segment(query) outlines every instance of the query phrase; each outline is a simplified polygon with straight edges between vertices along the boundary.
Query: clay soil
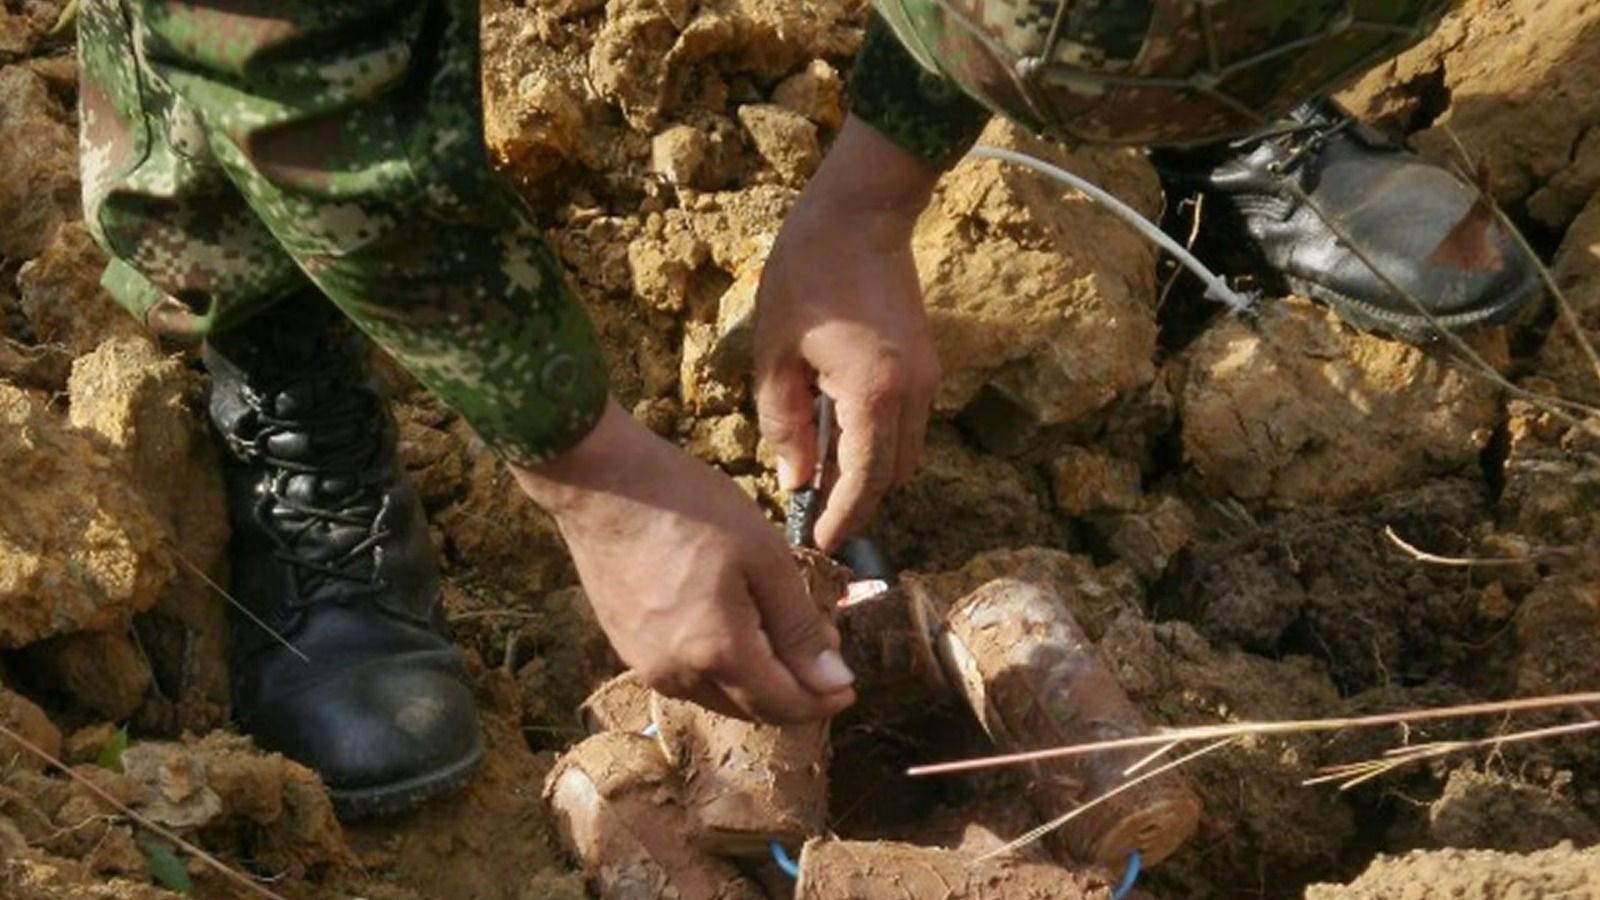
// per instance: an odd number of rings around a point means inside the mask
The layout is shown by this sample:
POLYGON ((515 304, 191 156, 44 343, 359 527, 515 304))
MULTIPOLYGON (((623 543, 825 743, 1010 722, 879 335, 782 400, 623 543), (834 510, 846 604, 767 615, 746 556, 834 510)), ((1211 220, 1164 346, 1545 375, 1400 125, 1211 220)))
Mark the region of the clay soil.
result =
MULTIPOLYGON (((888 502, 874 530, 888 556, 952 600, 995 576, 1043 580, 1062 596, 1145 717, 1163 725, 1326 716, 1600 688, 1600 445, 1592 415, 1558 415, 1529 393, 1600 406, 1600 373, 1572 335, 1600 323, 1600 1, 1466 0, 1427 42, 1368 74, 1345 99, 1437 160, 1455 159, 1455 140, 1486 164, 1491 190, 1566 292, 1573 319, 1546 307, 1471 340, 1477 355, 1507 380, 1496 383, 1445 346, 1416 348, 1351 331, 1305 300, 1271 296, 1254 322, 1222 315, 1151 248, 1084 198, 994 162, 966 162, 944 179, 914 244, 946 373, 920 475, 888 502), (1480 563, 1442 566, 1401 550, 1388 532, 1426 553, 1480 563)), ((447 575, 446 606, 488 719, 490 759, 465 794, 394 821, 340 825, 314 776, 228 731, 224 615, 208 580, 225 581, 226 528, 213 448, 198 416, 205 383, 191 348, 157 345, 116 309, 96 284, 104 258, 87 237, 78 208, 74 46, 54 26, 65 0, 6 0, 0 7, 0 724, 283 898, 502 900, 585 897, 585 879, 561 852, 540 789, 558 754, 583 738, 577 707, 616 668, 551 528, 453 414, 386 366, 402 427, 402 456, 423 496, 447 575), (132 741, 118 773, 102 763, 123 727, 132 741)), ((770 455, 757 439, 747 377, 750 306, 761 262, 786 211, 842 122, 844 85, 866 10, 865 0, 503 0, 484 3, 486 123, 496 162, 527 196, 612 350, 616 391, 643 421, 727 472, 778 514, 770 455)), ((1390 747, 1571 721, 1555 716, 1247 742, 1187 767, 1204 812, 1195 838, 1140 882, 1151 897, 1600 897, 1600 739, 1591 734, 1440 757, 1344 791, 1300 784, 1320 766, 1370 757, 1390 747)), ((845 716, 835 724, 829 829, 842 840, 989 845, 1028 828, 1027 784, 1003 776, 911 782, 903 766, 983 752, 981 732, 962 708, 933 702, 920 716, 845 716)), ((165 898, 149 836, 67 777, 0 737, 0 897, 165 898)), ((1132 149, 1061 150, 996 125, 985 140, 1020 147, 1082 173, 1188 237, 1194 210, 1132 149)), ((240 897, 240 889, 181 853, 196 897, 240 897)), ((1202 207, 1197 233, 1215 249, 1230 244, 1202 207)))

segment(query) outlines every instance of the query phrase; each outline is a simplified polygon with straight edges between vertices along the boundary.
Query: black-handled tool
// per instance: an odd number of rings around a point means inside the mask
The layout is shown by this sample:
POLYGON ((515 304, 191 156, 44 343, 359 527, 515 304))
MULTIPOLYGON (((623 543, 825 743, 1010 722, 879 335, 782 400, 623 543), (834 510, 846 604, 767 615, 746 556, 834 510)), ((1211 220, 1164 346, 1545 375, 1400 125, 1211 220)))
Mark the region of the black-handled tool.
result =
POLYGON ((831 451, 834 421, 834 404, 832 398, 824 394, 819 396, 816 402, 816 456, 812 476, 807 485, 794 491, 789 498, 785 528, 786 539, 791 546, 811 548, 815 546, 814 529, 824 495, 823 489, 828 457, 831 451))

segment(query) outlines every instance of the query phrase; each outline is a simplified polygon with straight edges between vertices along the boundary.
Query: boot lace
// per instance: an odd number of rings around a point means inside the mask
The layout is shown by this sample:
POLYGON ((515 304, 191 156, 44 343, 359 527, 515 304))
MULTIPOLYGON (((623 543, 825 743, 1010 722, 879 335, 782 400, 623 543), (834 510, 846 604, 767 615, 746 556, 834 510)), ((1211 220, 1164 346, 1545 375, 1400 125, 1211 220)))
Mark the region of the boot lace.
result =
POLYGON ((1282 154, 1270 161, 1266 167, 1274 174, 1279 175, 1294 171, 1306 159, 1320 153, 1332 139, 1355 125, 1357 120, 1352 116, 1339 110, 1331 115, 1312 114, 1304 120, 1289 119, 1242 139, 1231 142, 1229 146, 1243 150, 1252 145, 1263 144, 1273 147, 1282 154))
POLYGON ((255 426, 247 437, 236 432, 228 437, 238 458, 268 470, 255 510, 275 546, 274 557, 295 571, 298 597, 315 597, 322 587, 334 582, 343 583, 345 592, 370 593, 387 587, 379 573, 383 543, 391 532, 387 526, 390 497, 381 484, 384 468, 374 462, 381 454, 382 415, 375 398, 364 391, 332 391, 333 397, 308 414, 285 417, 272 413, 274 394, 251 398, 255 426), (334 439, 303 455, 274 451, 275 447, 309 446, 310 436, 334 439))

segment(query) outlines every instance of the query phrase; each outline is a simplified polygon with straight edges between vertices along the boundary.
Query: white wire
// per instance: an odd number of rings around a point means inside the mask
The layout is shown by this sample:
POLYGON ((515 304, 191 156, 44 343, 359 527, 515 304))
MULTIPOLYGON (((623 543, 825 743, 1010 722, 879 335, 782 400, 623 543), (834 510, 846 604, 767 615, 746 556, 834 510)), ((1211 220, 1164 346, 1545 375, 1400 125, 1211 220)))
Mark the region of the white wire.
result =
POLYGON ((1236 291, 1195 257, 1187 249, 1134 209, 1113 195, 1081 177, 1037 158, 1017 151, 986 145, 977 145, 968 152, 970 157, 995 159, 1022 166, 1058 181, 1083 193, 1105 206, 1149 239, 1174 256, 1206 285, 1205 297, 1225 304, 1240 315, 1254 315, 1256 306, 1254 297, 1236 291))

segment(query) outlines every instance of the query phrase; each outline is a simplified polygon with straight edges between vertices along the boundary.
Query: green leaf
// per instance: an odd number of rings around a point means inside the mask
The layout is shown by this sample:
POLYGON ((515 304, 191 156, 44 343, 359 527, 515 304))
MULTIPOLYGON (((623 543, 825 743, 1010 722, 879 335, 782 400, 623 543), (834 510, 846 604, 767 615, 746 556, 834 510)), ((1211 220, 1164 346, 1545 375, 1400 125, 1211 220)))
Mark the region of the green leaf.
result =
POLYGON ((128 746, 128 733, 125 725, 117 731, 106 743, 102 748, 97 758, 97 765, 102 768, 119 773, 124 773, 122 757, 128 746))
POLYGON ((163 887, 178 894, 192 895, 193 885, 184 863, 171 845, 164 841, 148 835, 139 834, 136 841, 145 858, 150 873, 153 879, 163 887))

